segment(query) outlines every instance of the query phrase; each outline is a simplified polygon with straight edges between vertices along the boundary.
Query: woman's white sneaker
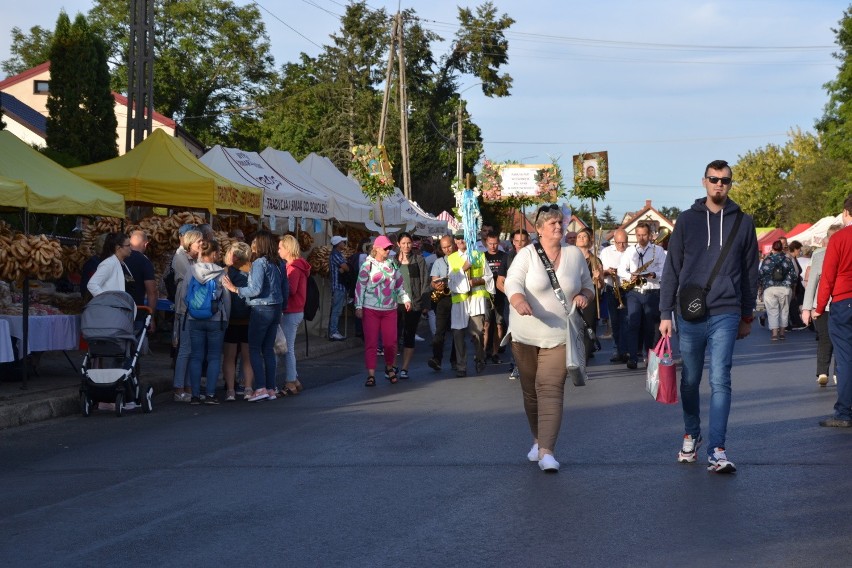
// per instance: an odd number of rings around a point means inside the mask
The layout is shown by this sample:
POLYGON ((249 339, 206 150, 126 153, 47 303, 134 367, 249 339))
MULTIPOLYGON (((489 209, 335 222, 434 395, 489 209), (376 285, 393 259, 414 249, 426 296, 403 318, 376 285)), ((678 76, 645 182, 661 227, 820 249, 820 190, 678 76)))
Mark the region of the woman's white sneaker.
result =
POLYGON ((527 455, 528 460, 532 462, 539 462, 539 447, 537 443, 534 443, 527 455))
POLYGON ((555 472, 559 470, 560 465, 551 454, 545 454, 538 462, 539 467, 542 471, 549 472, 555 472))

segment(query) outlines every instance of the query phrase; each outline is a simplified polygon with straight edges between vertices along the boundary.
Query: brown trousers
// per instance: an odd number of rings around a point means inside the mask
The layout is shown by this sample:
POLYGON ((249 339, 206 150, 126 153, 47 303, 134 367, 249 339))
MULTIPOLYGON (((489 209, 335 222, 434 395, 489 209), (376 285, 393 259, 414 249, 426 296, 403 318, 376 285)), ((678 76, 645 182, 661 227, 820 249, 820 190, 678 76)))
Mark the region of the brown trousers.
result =
POLYGON ((519 371, 524 407, 532 434, 538 440, 539 448, 554 451, 562 420, 564 389, 566 378, 566 353, 564 344, 549 349, 513 342, 512 349, 516 365, 519 371))

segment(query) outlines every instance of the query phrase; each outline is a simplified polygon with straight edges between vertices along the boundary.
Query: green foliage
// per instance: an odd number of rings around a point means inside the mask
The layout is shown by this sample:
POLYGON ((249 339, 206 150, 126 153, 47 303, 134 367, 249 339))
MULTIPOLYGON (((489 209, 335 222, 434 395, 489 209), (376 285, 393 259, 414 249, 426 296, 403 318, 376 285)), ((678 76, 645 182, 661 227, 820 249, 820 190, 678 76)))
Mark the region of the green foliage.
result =
POLYGON ((615 229, 620 225, 618 221, 614 216, 610 205, 606 205, 600 215, 600 224, 602 229, 607 230, 615 229))
POLYGON ((1 130, 5 129, 6 125, 6 124, 3 120, 3 109, 1 105, 0 108, 0 130, 1 130))
POLYGON ((15 75, 41 64, 49 59, 49 51, 54 33, 39 26, 30 27, 29 34, 25 34, 19 27, 13 27, 11 31, 10 53, 11 57, 0 64, 0 68, 7 75, 15 75))
POLYGON ((472 75, 482 81, 482 92, 487 96, 508 96, 513 81, 509 74, 498 75, 499 68, 508 63, 508 50, 509 44, 503 32, 516 21, 505 14, 498 16, 494 4, 490 1, 476 8, 476 15, 468 8, 458 8, 458 16, 460 28, 452 45, 451 52, 443 59, 442 74, 446 77, 452 77, 455 72, 472 75))
POLYGON ((668 219, 674 222, 682 211, 681 209, 675 206, 665 206, 658 208, 658 211, 668 219))
POLYGON ((790 227, 801 222, 812 222, 818 218, 832 213, 834 206, 827 200, 830 175, 837 170, 832 160, 825 157, 818 137, 797 129, 790 132, 790 139, 782 146, 771 144, 740 157, 738 163, 733 167, 734 185, 731 190, 731 196, 745 211, 754 216, 757 226, 777 226, 790 227))
MULTIPOLYGON (((228 0, 156 0, 154 4, 156 19, 154 46, 155 54, 153 101, 157 111, 178 121, 193 135, 207 145, 228 144, 233 128, 231 117, 234 113, 253 107, 256 96, 270 87, 274 76, 269 39, 258 8, 253 2, 241 7, 228 0)), ((113 66, 112 85, 115 90, 125 92, 128 84, 126 59, 129 48, 128 2, 124 0, 96 0, 89 16, 92 26, 105 40, 113 66)))
POLYGON ((83 164, 101 161, 117 156, 116 136, 117 124, 114 112, 114 101, 109 86, 109 74, 106 61, 106 50, 103 42, 92 33, 84 16, 79 13, 72 25, 66 13, 60 12, 50 50, 51 70, 50 90, 46 104, 49 114, 47 118, 47 145, 57 152, 71 156, 83 164))

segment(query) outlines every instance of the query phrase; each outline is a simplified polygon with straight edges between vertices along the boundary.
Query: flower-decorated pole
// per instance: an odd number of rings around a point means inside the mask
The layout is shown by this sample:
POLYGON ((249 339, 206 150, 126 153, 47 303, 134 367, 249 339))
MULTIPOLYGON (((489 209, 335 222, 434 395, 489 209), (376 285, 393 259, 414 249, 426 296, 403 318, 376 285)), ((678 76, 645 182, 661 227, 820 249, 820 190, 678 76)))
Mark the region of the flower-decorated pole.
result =
POLYGON ((359 183, 363 194, 372 202, 378 202, 382 228, 383 232, 386 229, 383 210, 382 199, 389 197, 394 194, 394 184, 392 176, 392 166, 387 157, 384 146, 360 145, 352 148, 353 159, 351 163, 352 173, 359 183))

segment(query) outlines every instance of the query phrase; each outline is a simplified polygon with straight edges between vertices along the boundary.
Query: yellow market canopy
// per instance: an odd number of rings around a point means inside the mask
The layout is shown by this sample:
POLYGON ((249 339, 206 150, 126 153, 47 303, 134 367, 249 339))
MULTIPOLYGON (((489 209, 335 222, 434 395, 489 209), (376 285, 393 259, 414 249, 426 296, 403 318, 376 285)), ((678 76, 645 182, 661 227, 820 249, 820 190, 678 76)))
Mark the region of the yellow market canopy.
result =
POLYGON ((0 134, 0 206, 25 208, 34 213, 81 215, 97 215, 124 218, 124 197, 79 177, 34 149, 10 132, 3 130, 0 134))
POLYGON ((71 171, 84 178, 123 195, 128 203, 146 204, 186 209, 205 210, 215 214, 219 210, 242 212, 260 215, 262 189, 235 183, 221 176, 203 164, 185 148, 182 143, 161 130, 154 130, 145 140, 125 155, 99 163, 75 168, 71 171))

